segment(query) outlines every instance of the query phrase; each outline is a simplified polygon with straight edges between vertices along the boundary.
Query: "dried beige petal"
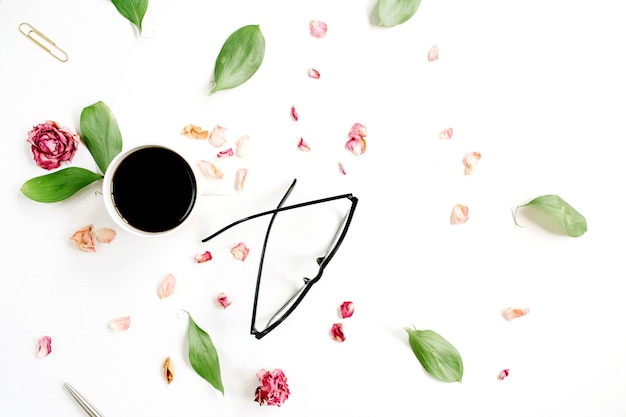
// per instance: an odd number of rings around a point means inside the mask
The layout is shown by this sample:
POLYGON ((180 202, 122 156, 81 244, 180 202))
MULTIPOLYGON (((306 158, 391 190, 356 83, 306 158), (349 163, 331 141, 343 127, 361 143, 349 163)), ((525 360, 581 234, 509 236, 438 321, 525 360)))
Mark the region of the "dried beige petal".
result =
POLYGON ((198 165, 202 172, 206 175, 210 177, 218 179, 222 179, 224 175, 220 168, 214 164, 208 161, 204 160, 198 161, 198 165))
POLYGON ((242 242, 232 248, 231 251, 232 255, 237 259, 243 261, 246 259, 249 253, 249 248, 242 242))
POLYGON ((100 228, 95 231, 94 234, 95 237, 98 242, 107 244, 112 242, 115 239, 116 235, 116 231, 110 228, 100 228))
POLYGON ((70 238, 79 250, 86 252, 95 252, 95 245, 93 232, 92 230, 94 226, 90 225, 77 230, 70 238))
POLYGON ((247 178, 248 173, 248 169, 244 168, 241 168, 237 170, 236 174, 237 188, 239 191, 243 191, 244 189, 247 178))
POLYGON ((249 135, 245 135, 243 136, 237 140, 236 145, 236 150, 237 156, 241 158, 245 157, 250 153, 249 135))
POLYGON ((201 140, 208 139, 209 135, 208 130, 204 130, 199 126, 194 125, 190 124, 184 127, 181 134, 186 137, 193 139, 199 139, 201 140))
POLYGON ((517 308, 509 307, 504 313, 504 317, 509 321, 527 315, 529 312, 529 308, 517 308))
POLYGON ((219 125, 216 125, 212 130, 209 135, 209 140, 211 144, 218 148, 222 146, 226 143, 225 131, 227 130, 226 128, 219 125))
POLYGON ((176 279, 173 274, 169 273, 162 281, 159 287, 158 291, 158 295, 160 299, 166 298, 173 294, 176 284, 176 279))
POLYGON ((465 169, 464 171, 465 175, 471 175, 476 167, 476 166, 478 162, 481 158, 481 153, 477 152, 471 152, 467 154, 466 154, 464 158, 465 169))
POLYGON ((163 364, 163 368, 164 376, 168 384, 172 382, 174 378, 175 368, 174 364, 170 357, 167 357, 164 362, 163 364))
POLYGON ((456 204, 453 208, 451 216, 451 224, 461 224, 466 222, 469 218, 469 210, 467 206, 460 204, 456 204))

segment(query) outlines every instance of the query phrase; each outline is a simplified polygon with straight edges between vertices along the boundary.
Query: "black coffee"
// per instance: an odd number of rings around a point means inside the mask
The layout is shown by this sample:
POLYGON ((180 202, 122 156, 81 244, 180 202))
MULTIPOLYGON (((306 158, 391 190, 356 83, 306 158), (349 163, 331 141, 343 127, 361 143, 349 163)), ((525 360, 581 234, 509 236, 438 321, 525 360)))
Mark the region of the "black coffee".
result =
POLYGON ((157 146, 142 148, 130 154, 120 163, 112 177, 111 190, 114 204, 118 212, 129 224, 137 229, 147 232, 161 232, 169 230, 179 225, 189 216, 196 200, 197 186, 191 167, 180 155, 168 149, 157 146))

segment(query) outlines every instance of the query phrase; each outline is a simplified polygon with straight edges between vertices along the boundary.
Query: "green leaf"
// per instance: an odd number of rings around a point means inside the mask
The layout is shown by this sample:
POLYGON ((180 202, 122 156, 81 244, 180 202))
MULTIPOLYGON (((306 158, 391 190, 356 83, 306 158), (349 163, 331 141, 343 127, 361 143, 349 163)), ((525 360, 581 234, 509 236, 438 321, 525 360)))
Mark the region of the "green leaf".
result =
POLYGON ((534 207, 548 214, 554 218, 564 230, 569 237, 578 237, 583 235, 587 230, 587 223, 585 217, 570 205, 557 195, 544 195, 536 198, 523 205, 517 207, 516 210, 522 207, 534 207))
POLYGON ((104 175, 112 159, 122 151, 122 137, 116 120, 113 114, 107 105, 100 101, 84 108, 81 113, 80 120, 81 136, 99 168, 104 175))
POLYGON ((265 50, 265 39, 260 29, 259 25, 249 25, 240 28, 230 35, 224 44, 216 60, 214 71, 214 84, 210 94, 213 94, 218 91, 234 88, 242 84, 252 77, 258 69, 263 61, 265 50))
POLYGON ((71 196, 84 187, 104 177, 101 175, 83 168, 73 167, 68 167, 52 173, 30 179, 22 185, 21 190, 25 196, 35 201, 48 203, 61 201, 71 196))
POLYGON ((142 22, 148 7, 148 0, 112 0, 112 2, 120 13, 132 23, 136 26, 140 34, 142 33, 142 22))
POLYGON ((457 349, 441 336, 435 332, 430 330, 420 330, 405 328, 409 337, 409 343, 415 355, 426 371, 429 375, 438 380, 444 382, 461 382, 463 374, 463 361, 457 349))
POLYGON ((224 395, 224 390, 221 378, 220 366, 217 352, 209 335, 197 325, 189 314, 188 344, 189 342, 189 359, 192 366, 198 374, 224 395))
POLYGON ((410 19, 416 12, 420 5, 421 0, 378 0, 378 13, 380 25, 386 27, 392 27, 403 23, 410 19))

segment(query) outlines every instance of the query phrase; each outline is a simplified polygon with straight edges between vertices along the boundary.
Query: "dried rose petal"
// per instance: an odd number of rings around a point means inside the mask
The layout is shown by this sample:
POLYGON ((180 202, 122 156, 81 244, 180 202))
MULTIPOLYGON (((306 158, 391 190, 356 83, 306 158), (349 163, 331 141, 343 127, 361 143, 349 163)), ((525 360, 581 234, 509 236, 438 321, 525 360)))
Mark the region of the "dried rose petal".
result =
POLYGON ((347 175, 347 171, 346 171, 344 166, 342 162, 340 161, 339 160, 338 165, 339 169, 341 174, 343 175, 347 175))
POLYGON ((294 121, 298 121, 299 120, 299 116, 295 108, 295 106, 292 106, 291 109, 291 116, 294 121))
POLYGON ((344 342, 345 340, 345 336, 343 331, 343 327, 342 323, 336 323, 332 325, 331 333, 332 337, 337 341, 340 342, 344 342))
POLYGON ((198 165, 202 172, 206 175, 210 177, 218 179, 222 179, 224 175, 220 168, 219 168, 214 164, 208 161, 203 160, 198 161, 198 165))
POLYGON ((201 140, 208 139, 209 134, 208 130, 204 130, 199 126, 194 125, 190 124, 183 128, 181 134, 186 137, 193 139, 197 139, 201 140))
POLYGON ((309 152, 311 149, 307 142, 305 142, 303 138, 300 138, 300 139, 298 143, 298 149, 301 151, 305 152, 309 152))
POLYGON ((469 218, 468 214, 469 210, 467 206, 460 204, 456 204, 453 208, 450 221, 451 221, 451 224, 461 224, 466 222, 469 218))
POLYGON ((218 152, 217 157, 218 158, 228 158, 234 156, 234 152, 232 148, 227 148, 229 149, 218 152))
POLYGON ((226 142, 225 134, 226 128, 218 125, 216 125, 212 130, 209 135, 209 139, 210 143, 219 148, 219 147, 223 146, 226 142))
POLYGON ((94 235, 96 239, 98 242, 107 244, 112 242, 115 239, 116 235, 116 231, 110 228, 101 228, 96 230, 95 229, 94 235))
POLYGON ((217 299, 217 301, 224 309, 228 307, 231 303, 230 299, 228 297, 225 293, 221 292, 223 293, 218 294, 217 299))
POLYGON ((366 143, 365 139, 351 139, 346 142, 346 148, 351 151, 354 155, 361 155, 365 152, 366 148, 366 143))
POLYGON ((343 319, 348 318, 352 316, 354 312, 354 307, 353 302, 349 301, 346 301, 341 304, 340 309, 341 315, 343 319))
POLYGON ((327 29, 327 24, 319 20, 314 19, 309 22, 309 27, 311 36, 318 38, 322 38, 326 35, 327 29))
POLYGON ((510 307, 505 311, 504 316, 508 321, 527 315, 529 312, 529 308, 516 308, 510 307))
POLYGON ((499 377, 500 380, 504 380, 505 378, 509 376, 510 372, 510 370, 509 369, 505 369, 500 372, 499 377))
POLYGON ((290 393, 286 377, 281 369, 276 369, 271 372, 264 369, 261 369, 256 375, 260 383, 255 392, 255 402, 258 402, 260 406, 264 404, 270 406, 281 406, 285 401, 289 397, 290 393))
POLYGON ((166 298, 173 294, 176 284, 176 279, 173 274, 169 273, 161 282, 158 290, 158 294, 160 299, 166 298))
POLYGON ((212 260, 212 254, 208 251, 203 252, 205 253, 201 253, 194 255, 194 259, 195 259, 197 263, 203 263, 212 260))
POLYGON ((309 68, 308 71, 308 76, 311 78, 315 79, 319 79, 320 77, 320 72, 317 70, 313 68, 309 68))
POLYGON ((444 128, 439 134, 439 138, 442 139, 451 139, 453 135, 453 129, 451 128, 444 128))
POLYGON ((437 45, 433 45, 430 49, 428 53, 428 61, 436 61, 438 58, 439 51, 439 47, 437 45))
POLYGON ((126 316, 127 317, 121 317, 111 321, 110 325, 111 329, 118 331, 124 331, 128 329, 130 325, 130 317, 126 316))
POLYGON ((477 152, 470 152, 465 155, 464 159, 465 169, 464 171, 465 175, 471 175, 476 167, 476 166, 478 162, 481 158, 481 153, 477 152))
POLYGON ((359 123, 355 123, 351 128, 350 133, 349 131, 348 137, 351 139, 364 139, 367 135, 368 134, 367 129, 365 126, 359 123))
POLYGON ((250 145, 249 141, 250 141, 249 135, 244 135, 237 140, 236 145, 236 150, 237 156, 241 158, 245 157, 249 154, 250 150, 250 145))
POLYGON ((248 173, 248 169, 245 168, 241 168, 237 170, 236 174, 236 178, 237 188, 239 191, 243 191, 244 189, 247 178, 248 173))
POLYGON ((163 364, 163 368, 164 376, 168 384, 172 382, 174 378, 175 368, 174 364, 170 357, 167 357, 164 362, 163 364))
POLYGON ((237 259, 243 261, 246 259, 249 253, 249 248, 242 242, 233 247, 231 250, 232 255, 237 259))
POLYGON ((80 139, 79 135, 72 132, 67 128, 61 127, 54 121, 47 120, 46 122, 34 126, 32 130, 28 132, 28 137, 27 142, 30 143, 34 160, 38 166, 47 170, 51 170, 60 167, 62 162, 71 162, 77 151, 80 139))
POLYGON ((52 341, 50 336, 43 336, 38 340, 37 357, 42 358, 47 356, 51 353, 52 349, 51 345, 52 341))
POLYGON ((77 230, 69 239, 72 240, 79 250, 86 252, 95 252, 95 244, 94 235, 92 231, 94 225, 90 225, 77 230))

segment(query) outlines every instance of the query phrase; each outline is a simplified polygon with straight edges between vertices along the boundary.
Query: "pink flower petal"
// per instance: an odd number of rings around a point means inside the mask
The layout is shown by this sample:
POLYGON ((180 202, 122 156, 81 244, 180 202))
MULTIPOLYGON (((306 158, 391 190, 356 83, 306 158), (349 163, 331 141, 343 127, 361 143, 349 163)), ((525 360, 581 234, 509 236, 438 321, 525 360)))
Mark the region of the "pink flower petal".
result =
POLYGON ((367 129, 365 126, 359 123, 355 123, 351 128, 350 133, 349 131, 348 137, 351 139, 364 139, 367 135, 368 134, 367 129))
POLYGON ((225 132, 227 129, 221 126, 217 125, 212 129, 212 130, 209 135, 209 140, 211 144, 218 148, 222 146, 226 143, 225 132))
POLYGON ((504 312, 504 316, 507 321, 510 321, 517 318, 527 315, 529 312, 529 308, 516 308, 510 307, 504 312))
POLYGON ((344 319, 348 318, 352 316, 354 312, 354 307, 353 302, 349 301, 346 301, 341 304, 340 309, 341 315, 343 319, 344 319))
POLYGON ((234 156, 234 152, 232 148, 227 148, 229 149, 218 152, 217 157, 218 158, 228 158, 234 156))
POLYGON ((343 331, 343 327, 342 323, 334 323, 331 329, 331 334, 333 338, 334 339, 339 342, 344 342, 345 340, 345 336, 343 331))
POLYGON ((243 158, 247 156, 249 154, 250 150, 250 140, 249 135, 244 135, 237 140, 236 145, 236 152, 238 157, 243 158))
POLYGON ((218 294, 217 299, 217 301, 224 309, 228 307, 231 303, 230 299, 228 297, 225 293, 221 292, 223 293, 218 294))
POLYGON ((110 328, 117 331, 124 331, 128 329, 130 325, 130 317, 126 316, 125 317, 121 317, 114 320, 110 322, 110 328))
POLYGON ((322 38, 326 35, 327 29, 327 24, 319 20, 315 19, 314 19, 309 22, 310 35, 316 38, 322 38))
POLYGON ((93 231, 93 226, 89 225, 78 230, 69 238, 72 240, 78 249, 85 252, 95 252, 95 244, 93 231))
POLYGON ((346 171, 344 166, 342 162, 340 161, 339 160, 338 165, 339 169, 341 174, 343 175, 347 175, 347 171, 346 171))
POLYGON ((294 121, 298 121, 299 120, 299 116, 295 108, 295 106, 292 106, 291 109, 291 116, 294 121))
POLYGON ((300 138, 299 142, 298 143, 298 149, 301 151, 305 152, 309 152, 311 149, 309 145, 305 142, 303 138, 300 138))
POLYGON ((430 49, 428 53, 428 61, 436 61, 438 58, 439 52, 439 48, 437 45, 433 45, 430 49))
POLYGON ((442 139, 451 139, 453 135, 453 129, 451 128, 444 128, 439 134, 439 138, 442 139))
POLYGON ((163 279, 159 287, 158 292, 159 298, 163 299, 168 297, 173 294, 176 284, 176 279, 174 275, 170 273, 163 279))
POLYGON ((51 353, 52 349, 52 342, 51 337, 47 336, 43 336, 38 340, 37 357, 42 358, 47 356, 51 353))
POLYGON ((198 165, 201 171, 206 175, 210 177, 218 179, 222 179, 224 175, 220 168, 219 168, 214 164, 208 161, 204 160, 198 161, 198 165))
POLYGON ((509 369, 505 369, 500 372, 499 377, 500 380, 504 380, 505 378, 509 376, 510 372, 510 370, 509 369))
POLYGON ((349 139, 346 143, 345 147, 355 155, 362 155, 365 151, 367 146, 366 141, 365 139, 349 139))
POLYGON ((195 259, 197 263, 203 263, 212 260, 212 256, 210 252, 208 251, 203 252, 205 253, 201 253, 194 255, 194 259, 195 259))
POLYGON ((100 228, 95 231, 94 234, 95 237, 98 242, 107 244, 112 242, 115 239, 116 235, 116 231, 110 228, 100 228))
POLYGON ((237 259, 243 261, 246 259, 249 253, 249 248, 243 243, 239 243, 231 249, 231 254, 237 259))
POLYGON ((280 406, 288 399, 290 392, 286 377, 281 369, 276 369, 270 372, 262 368, 256 375, 260 383, 255 392, 255 397, 254 401, 259 403, 259 405, 276 406, 280 406))
POLYGON ((237 188, 239 191, 243 191, 244 189, 247 178, 248 173, 248 169, 245 168, 241 168, 237 170, 236 174, 236 178, 237 188))
POLYGON ((466 154, 464 158, 465 169, 464 171, 465 175, 471 175, 476 167, 476 166, 478 162, 481 158, 481 153, 477 152, 471 152, 467 154, 466 154))
POLYGON ((309 68, 308 71, 308 76, 311 78, 315 79, 319 79, 320 77, 320 72, 317 70, 313 68, 309 68))
POLYGON ((466 222, 469 218, 469 210, 467 206, 460 204, 456 204, 453 208, 451 216, 451 224, 461 224, 466 222))

